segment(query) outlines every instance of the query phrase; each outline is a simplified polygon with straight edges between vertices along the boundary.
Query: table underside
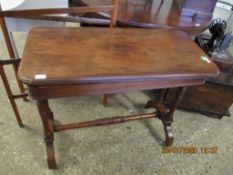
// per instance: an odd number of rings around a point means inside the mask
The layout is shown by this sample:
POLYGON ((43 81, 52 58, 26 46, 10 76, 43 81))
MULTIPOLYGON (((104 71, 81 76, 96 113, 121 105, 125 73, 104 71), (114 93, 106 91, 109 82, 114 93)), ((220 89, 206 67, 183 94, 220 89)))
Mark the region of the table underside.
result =
POLYGON ((32 97, 37 100, 37 105, 43 125, 44 129, 44 140, 46 145, 48 166, 50 169, 54 169, 57 167, 55 158, 54 145, 53 146, 54 138, 54 132, 62 131, 67 130, 78 128, 83 128, 87 127, 98 126, 121 123, 130 121, 146 119, 151 118, 158 118, 162 121, 164 128, 166 138, 164 142, 165 146, 171 146, 174 139, 171 125, 173 122, 173 114, 178 104, 185 92, 188 86, 191 86, 203 84, 206 81, 203 79, 196 79, 190 80, 160 80, 132 82, 125 82, 103 83, 92 84, 70 85, 65 84, 63 85, 35 86, 29 86, 29 90, 32 97), (48 99, 53 98, 65 97, 72 96, 95 95, 107 94, 121 92, 145 90, 149 89, 164 89, 161 93, 160 97, 157 101, 153 99, 148 101, 145 107, 148 108, 153 108, 157 110, 155 112, 143 114, 127 116, 119 116, 110 118, 106 118, 76 123, 62 124, 54 124, 54 118, 53 113, 49 107, 48 99), (172 88, 175 87, 179 87, 176 93, 176 97, 173 103, 169 108, 164 105, 165 100, 168 92, 168 88, 172 88))

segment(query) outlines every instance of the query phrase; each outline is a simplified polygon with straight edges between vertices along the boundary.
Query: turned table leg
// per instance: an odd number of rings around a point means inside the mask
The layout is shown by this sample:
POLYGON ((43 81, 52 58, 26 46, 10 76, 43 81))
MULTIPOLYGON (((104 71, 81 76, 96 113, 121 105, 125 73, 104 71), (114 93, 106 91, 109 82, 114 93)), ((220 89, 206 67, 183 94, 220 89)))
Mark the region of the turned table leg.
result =
POLYGON ((37 101, 37 105, 38 109, 42 122, 44 130, 44 140, 46 145, 47 159, 48 167, 51 169, 56 169, 57 166, 56 165, 54 147, 54 137, 53 120, 53 114, 50 109, 48 104, 48 100, 46 99, 38 99, 37 101))
POLYGON ((159 117, 162 121, 164 128, 166 138, 165 141, 165 146, 170 146, 173 144, 174 138, 172 131, 172 127, 171 125, 173 122, 173 116, 174 112, 178 105, 184 94, 187 89, 187 87, 179 87, 176 93, 176 97, 173 103, 170 108, 167 108, 164 104, 164 102, 168 93, 168 89, 162 90, 161 93, 159 100, 149 100, 147 103, 146 108, 150 108, 151 107, 155 108, 158 112, 159 113, 159 117))
POLYGON ((172 124, 173 122, 173 116, 174 112, 178 105, 185 93, 187 89, 187 87, 182 87, 178 88, 178 89, 176 93, 176 97, 168 113, 164 115, 162 115, 162 119, 164 127, 164 128, 166 135, 165 145, 167 146, 171 146, 173 142, 174 138, 172 132, 171 122, 172 124))

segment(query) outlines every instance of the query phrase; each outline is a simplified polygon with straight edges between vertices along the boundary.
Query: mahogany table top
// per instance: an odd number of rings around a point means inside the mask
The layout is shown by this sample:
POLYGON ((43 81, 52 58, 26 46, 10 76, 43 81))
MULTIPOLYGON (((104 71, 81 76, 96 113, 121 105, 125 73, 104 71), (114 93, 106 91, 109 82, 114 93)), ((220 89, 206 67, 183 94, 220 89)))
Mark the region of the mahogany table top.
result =
POLYGON ((28 37, 19 69, 18 76, 25 83, 31 85, 39 85, 72 84, 93 83, 120 82, 149 80, 187 79, 194 79, 201 78, 217 74, 218 70, 215 64, 207 59, 203 59, 204 53, 191 39, 186 33, 179 31, 176 32, 160 30, 140 29, 124 29, 116 28, 112 30, 108 28, 36 28, 31 31, 28 37))

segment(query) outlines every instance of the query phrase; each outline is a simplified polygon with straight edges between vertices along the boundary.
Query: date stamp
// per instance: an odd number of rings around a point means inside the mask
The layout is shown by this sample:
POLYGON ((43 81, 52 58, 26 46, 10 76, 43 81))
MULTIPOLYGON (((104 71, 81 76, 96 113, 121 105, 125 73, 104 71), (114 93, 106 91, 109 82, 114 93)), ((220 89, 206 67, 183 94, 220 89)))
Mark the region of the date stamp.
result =
POLYGON ((162 154, 217 154, 218 150, 218 147, 217 146, 203 147, 198 147, 193 146, 189 147, 163 147, 162 150, 162 154))

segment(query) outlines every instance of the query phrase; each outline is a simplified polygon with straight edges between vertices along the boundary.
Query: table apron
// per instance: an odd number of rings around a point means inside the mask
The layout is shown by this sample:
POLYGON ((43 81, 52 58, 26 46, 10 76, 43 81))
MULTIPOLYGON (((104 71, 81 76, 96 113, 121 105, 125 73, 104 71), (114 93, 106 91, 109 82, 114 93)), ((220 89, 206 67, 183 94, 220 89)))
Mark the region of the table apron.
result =
POLYGON ((29 89, 31 97, 37 99, 43 99, 65 97, 79 96, 94 95, 101 95, 111 93, 127 92, 134 91, 138 91, 154 89, 172 88, 179 87, 184 87, 189 86, 200 85, 205 83, 205 79, 196 79, 190 80, 157 80, 130 82, 124 82, 102 83, 87 84, 69 85, 63 85, 33 86, 29 86, 29 89))

